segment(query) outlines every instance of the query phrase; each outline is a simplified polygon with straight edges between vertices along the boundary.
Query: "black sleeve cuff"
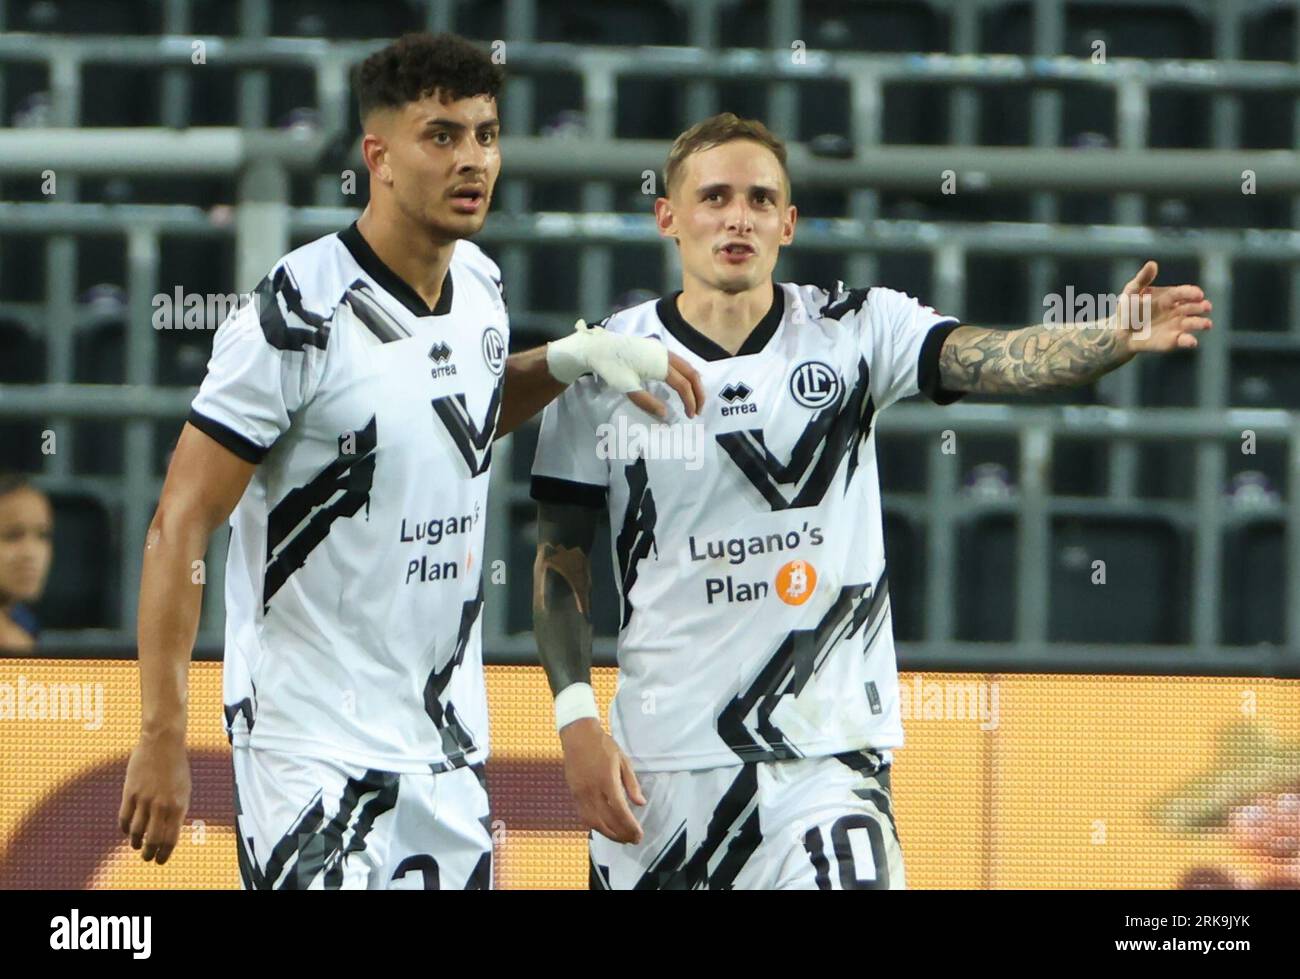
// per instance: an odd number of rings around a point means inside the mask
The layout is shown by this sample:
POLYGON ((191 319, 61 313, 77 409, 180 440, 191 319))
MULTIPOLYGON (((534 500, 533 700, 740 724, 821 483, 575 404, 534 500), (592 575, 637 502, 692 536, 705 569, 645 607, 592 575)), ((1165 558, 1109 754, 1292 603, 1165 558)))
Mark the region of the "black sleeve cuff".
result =
POLYGON ((940 379, 939 357, 943 346, 949 335, 962 324, 958 322, 940 323, 931 328, 923 342, 919 355, 917 367, 917 381, 919 390, 938 405, 950 404, 963 397, 966 392, 949 390, 941 386, 940 379))
POLYGON ((551 477, 535 475, 531 479, 530 496, 538 502, 582 506, 603 509, 606 503, 606 487, 551 477))
POLYGON ((188 418, 189 423, 242 460, 254 464, 261 464, 270 447, 263 447, 223 424, 198 412, 191 408, 188 418))

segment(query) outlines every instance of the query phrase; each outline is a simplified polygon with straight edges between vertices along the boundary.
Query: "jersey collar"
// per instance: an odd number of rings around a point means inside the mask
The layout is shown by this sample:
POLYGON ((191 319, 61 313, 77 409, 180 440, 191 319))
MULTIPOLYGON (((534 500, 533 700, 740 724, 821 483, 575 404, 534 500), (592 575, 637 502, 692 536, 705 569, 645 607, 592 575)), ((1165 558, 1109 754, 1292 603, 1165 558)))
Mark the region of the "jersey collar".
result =
MULTIPOLYGON (((659 318, 669 332, 684 346, 705 360, 714 361, 732 358, 732 354, 724 348, 689 324, 681 315, 677 306, 677 299, 681 294, 680 290, 660 299, 655 307, 659 318)), ((784 316, 785 308, 784 292, 779 283, 773 282, 773 302, 768 311, 750 333, 734 356, 744 356, 760 353, 766 346, 778 328, 784 316)))
POLYGON ((413 288, 382 261, 363 237, 354 221, 352 225, 338 233, 338 237, 361 268, 395 299, 416 317, 439 316, 448 314, 451 310, 453 298, 453 282, 450 266, 445 276, 437 305, 431 309, 413 288))

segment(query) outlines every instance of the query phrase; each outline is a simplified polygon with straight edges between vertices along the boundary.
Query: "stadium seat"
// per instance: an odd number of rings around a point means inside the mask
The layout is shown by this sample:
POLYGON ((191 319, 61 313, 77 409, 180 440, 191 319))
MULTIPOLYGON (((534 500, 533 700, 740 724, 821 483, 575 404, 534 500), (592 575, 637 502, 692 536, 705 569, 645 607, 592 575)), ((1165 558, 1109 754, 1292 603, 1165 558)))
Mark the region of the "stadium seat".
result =
POLYGON ((1159 357, 1139 358, 1134 365, 1139 371, 1139 403, 1146 407, 1193 407, 1196 403, 1196 375, 1197 363, 1194 351, 1182 351, 1167 354, 1159 357))
POLYGON ((41 383, 45 378, 45 343, 41 337, 17 322, 0 321, 0 349, 5 352, 0 361, 0 383, 41 383))
POLYGON ((970 487, 980 465, 991 463, 1001 467, 1010 485, 1019 483, 1019 442, 1013 437, 964 435, 957 430, 955 442, 962 487, 970 487))
POLYGON ((1245 350, 1234 350, 1231 356, 1229 397, 1231 405, 1241 407, 1300 408, 1300 386, 1295 382, 1300 375, 1300 349, 1288 352, 1268 352, 1245 350))
POLYGON ((1073 439, 1059 439, 1054 442, 1052 458, 1051 487, 1053 493, 1065 496, 1100 496, 1106 492, 1109 463, 1107 443, 1097 440, 1073 439))
POLYGON ((555 245, 547 248, 533 251, 530 266, 529 288, 533 299, 532 305, 533 311, 572 314, 578 303, 578 274, 580 249, 572 246, 555 245))
POLYGON ((1289 485, 1287 456, 1288 448, 1285 442, 1277 440, 1261 440, 1256 436, 1253 454, 1241 451, 1249 445, 1245 439, 1231 440, 1225 444, 1226 484, 1223 491, 1227 497, 1236 497, 1239 503, 1248 503, 1250 499, 1243 499, 1240 494, 1241 489, 1256 490, 1250 495, 1255 498, 1264 497, 1277 501, 1287 498, 1288 494, 1300 488, 1289 485))
POLYGON ((1222 641, 1229 644, 1250 645, 1261 643, 1281 644, 1284 640, 1285 628, 1287 580, 1285 553, 1285 524, 1278 520, 1252 520, 1236 524, 1225 533, 1221 571, 1222 593, 1222 641))
POLYGON ((877 431, 876 442, 877 465, 882 495, 886 500, 894 493, 924 492, 926 483, 927 459, 922 447, 914 437, 883 435, 877 431))
POLYGON ((22 5, 12 4, 16 9, 6 25, 8 29, 61 34, 116 34, 147 35, 159 33, 159 20, 156 5, 129 0, 64 0, 58 3, 32 1, 22 5))
POLYGON ((1235 330, 1254 332, 1287 332, 1290 322, 1289 269, 1285 263, 1275 262, 1237 261, 1232 264, 1232 280, 1233 284, 1232 307, 1223 318, 1235 330))
POLYGON ((956 609, 956 638, 965 641, 1010 641, 1015 637, 1017 597, 1015 543, 1016 528, 1014 517, 1002 514, 991 514, 975 517, 963 522, 958 532, 957 545, 961 563, 957 586, 956 609))
POLYGON ((1138 495, 1143 498, 1160 499, 1192 499, 1196 489, 1196 449, 1193 443, 1180 441, 1152 442, 1138 442, 1138 495))
POLYGON ((271 33, 275 36, 367 39, 381 37, 395 37, 406 32, 423 29, 426 25, 424 5, 397 0, 381 4, 365 4, 363 17, 356 3, 351 0, 278 0, 271 5, 271 33))
POLYGON ((625 0, 615 5, 584 5, 571 3, 566 0, 538 0, 536 21, 538 40, 600 45, 628 45, 630 38, 643 45, 682 45, 687 43, 685 6, 663 0, 625 0))
POLYGON ((1188 641, 1190 628, 1191 543, 1189 535, 1167 523, 1150 518, 1057 518, 1052 521, 1049 638, 1055 641, 1110 643, 1179 643, 1188 641), (1104 562, 1105 583, 1094 583, 1093 579, 1101 570, 1093 563, 1104 562))
POLYGON ((88 127, 128 127, 161 125, 161 71, 155 67, 146 67, 88 64, 83 69, 84 86, 82 91, 81 114, 82 125, 88 127))
POLYGON ((44 421, 7 420, 0 422, 0 467, 17 472, 39 472, 45 461, 42 451, 43 434, 48 423, 44 421))
MULTIPOLYGON (((120 384, 125 382, 125 325, 119 321, 105 323, 82 332, 76 339, 74 380, 80 383, 120 384)), ((123 471, 125 438, 123 426, 116 420, 83 420, 74 423, 73 467, 77 472, 88 474, 119 474, 123 471)))

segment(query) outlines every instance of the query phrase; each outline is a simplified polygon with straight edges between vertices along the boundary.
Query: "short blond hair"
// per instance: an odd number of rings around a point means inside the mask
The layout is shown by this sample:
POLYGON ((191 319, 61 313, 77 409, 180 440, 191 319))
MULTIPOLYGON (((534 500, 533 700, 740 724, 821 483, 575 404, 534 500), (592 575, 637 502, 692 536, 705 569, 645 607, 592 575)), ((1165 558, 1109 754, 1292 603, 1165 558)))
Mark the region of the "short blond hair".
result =
POLYGON ((791 196, 791 184, 787 163, 786 145, 760 121, 741 118, 728 111, 705 119, 686 130, 676 138, 670 150, 663 172, 665 194, 669 194, 687 158, 693 154, 735 140, 751 140, 769 149, 776 157, 781 165, 787 202, 791 196))

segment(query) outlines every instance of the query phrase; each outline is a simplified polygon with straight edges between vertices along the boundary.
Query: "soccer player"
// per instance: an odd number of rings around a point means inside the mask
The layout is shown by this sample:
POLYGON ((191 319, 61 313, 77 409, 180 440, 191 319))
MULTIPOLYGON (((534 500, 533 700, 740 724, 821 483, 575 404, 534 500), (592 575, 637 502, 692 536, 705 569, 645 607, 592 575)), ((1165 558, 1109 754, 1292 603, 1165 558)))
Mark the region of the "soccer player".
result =
MULTIPOLYGON (((502 74, 485 53, 456 36, 408 35, 366 59, 355 80, 372 198, 357 222, 285 255, 215 336, 209 368, 177 445, 146 543, 138 612, 143 728, 127 770, 118 822, 145 860, 166 861, 175 844, 191 791, 185 744, 187 668, 201 608, 200 565, 212 532, 229 518, 232 526, 226 578, 225 717, 233 747, 239 866, 247 888, 485 888, 491 885, 491 844, 484 779, 488 721, 480 644, 484 534, 492 445, 589 369, 629 392, 651 378, 665 379, 694 411, 691 369, 658 344, 587 329, 544 347, 508 357, 508 320, 499 270, 468 238, 483 226, 501 164, 496 105, 502 74)), ((667 407, 640 390, 637 403, 662 413, 667 407)))
POLYGON ((700 371, 708 403, 694 423, 675 415, 673 428, 702 427, 703 439, 671 438, 636 418, 596 379, 581 379, 544 411, 531 492, 539 504, 539 544, 534 572, 535 634, 552 689, 567 778, 581 819, 589 829, 592 888, 901 888, 906 880, 890 794, 891 750, 903 744, 872 425, 875 413, 918 391, 943 404, 969 391, 1006 394, 1087 383, 1142 352, 1194 347, 1210 306, 1197 286, 1153 288, 1156 264, 1148 262, 1126 286, 1115 317, 1103 324, 999 330, 964 325, 897 291, 773 283, 778 250, 793 241, 796 221, 783 144, 761 124, 723 113, 680 134, 669 154, 655 214, 660 233, 678 243, 683 290, 615 313, 603 323, 611 333, 660 339, 700 371), (590 554, 598 517, 607 508, 622 607, 611 737, 601 729, 591 688, 590 554))

